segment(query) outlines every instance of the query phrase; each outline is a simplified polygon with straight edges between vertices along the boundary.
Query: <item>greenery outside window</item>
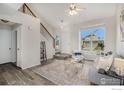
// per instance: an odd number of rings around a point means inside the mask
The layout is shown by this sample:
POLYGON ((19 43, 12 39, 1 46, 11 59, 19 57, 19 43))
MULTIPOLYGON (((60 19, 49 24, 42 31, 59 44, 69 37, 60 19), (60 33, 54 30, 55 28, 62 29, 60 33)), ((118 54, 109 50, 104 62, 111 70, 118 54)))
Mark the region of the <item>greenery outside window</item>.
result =
POLYGON ((104 43, 106 30, 105 27, 99 27, 95 28, 83 30, 80 31, 80 42, 81 44, 80 43, 81 50, 96 51, 100 50, 104 50, 104 43))

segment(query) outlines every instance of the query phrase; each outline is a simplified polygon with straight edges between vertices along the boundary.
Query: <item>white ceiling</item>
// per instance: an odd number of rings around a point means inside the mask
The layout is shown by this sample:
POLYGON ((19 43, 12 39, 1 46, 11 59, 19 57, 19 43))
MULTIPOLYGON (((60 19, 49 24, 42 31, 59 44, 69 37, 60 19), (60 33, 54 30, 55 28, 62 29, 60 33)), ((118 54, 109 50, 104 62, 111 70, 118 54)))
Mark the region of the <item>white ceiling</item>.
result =
POLYGON ((115 16, 116 12, 116 8, 117 4, 98 4, 100 3, 94 4, 95 3, 91 4, 83 4, 85 3, 80 4, 76 4, 78 8, 83 8, 83 7, 87 9, 78 13, 80 14, 72 16, 70 16, 68 15, 68 11, 67 11, 70 4, 68 3, 43 3, 39 4, 35 3, 37 4, 31 4, 31 5, 37 13, 38 12, 44 19, 44 20, 52 26, 56 28, 66 25, 66 26, 68 25, 81 23, 91 20, 102 18, 106 17, 115 16), (61 23, 61 21, 62 20, 65 22, 61 23))
MULTIPOLYGON (((63 26, 67 26, 69 25, 82 23, 87 21, 97 19, 106 17, 115 16, 116 14, 116 8, 117 4, 109 4, 105 3, 107 4, 101 3, 102 4, 98 3, 97 4, 93 3, 85 4, 83 3, 77 4, 76 3, 77 7, 82 8, 86 8, 86 10, 79 12, 78 15, 70 16, 68 15, 68 11, 67 11, 70 4, 68 3, 33 3, 31 4, 30 4, 33 8, 39 15, 42 18, 48 23, 55 28, 60 28, 61 26, 65 27, 63 26), (61 20, 63 20, 63 23, 61 23, 61 20)), ((8 6, 13 8, 17 10, 18 10, 20 6, 21 8, 22 3, 6 3, 7 6, 8 4, 8 6)))
POLYGON ((21 7, 23 3, 5 3, 5 5, 6 5, 16 10, 17 10, 21 7))

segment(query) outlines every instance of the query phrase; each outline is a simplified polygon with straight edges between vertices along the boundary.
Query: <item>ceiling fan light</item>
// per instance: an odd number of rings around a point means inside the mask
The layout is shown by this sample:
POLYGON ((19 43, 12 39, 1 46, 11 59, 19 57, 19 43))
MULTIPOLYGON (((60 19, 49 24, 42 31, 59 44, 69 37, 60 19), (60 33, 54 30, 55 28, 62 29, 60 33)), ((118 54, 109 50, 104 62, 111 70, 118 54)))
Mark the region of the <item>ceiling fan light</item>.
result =
POLYGON ((69 15, 73 16, 74 15, 75 15, 80 11, 87 9, 85 8, 77 8, 77 7, 73 2, 69 7, 69 15))
POLYGON ((72 16, 77 14, 77 11, 73 10, 72 10, 68 12, 70 13, 69 14, 72 16))
POLYGON ((71 4, 70 7, 72 10, 76 8, 75 4, 71 4))
POLYGON ((77 12, 77 11, 73 11, 73 12, 76 16, 77 12))

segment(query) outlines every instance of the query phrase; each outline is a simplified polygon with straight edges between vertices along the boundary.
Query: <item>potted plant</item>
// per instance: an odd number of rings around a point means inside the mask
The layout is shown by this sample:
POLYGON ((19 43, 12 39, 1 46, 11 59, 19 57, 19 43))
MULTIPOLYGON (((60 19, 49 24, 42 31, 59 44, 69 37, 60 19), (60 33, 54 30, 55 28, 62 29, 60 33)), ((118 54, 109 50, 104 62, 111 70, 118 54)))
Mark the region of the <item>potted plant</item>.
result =
POLYGON ((102 42, 98 42, 98 43, 97 47, 101 50, 104 50, 104 43, 102 42))
POLYGON ((102 42, 98 42, 98 44, 96 48, 96 49, 98 52, 98 54, 102 51, 104 50, 104 43, 102 42))

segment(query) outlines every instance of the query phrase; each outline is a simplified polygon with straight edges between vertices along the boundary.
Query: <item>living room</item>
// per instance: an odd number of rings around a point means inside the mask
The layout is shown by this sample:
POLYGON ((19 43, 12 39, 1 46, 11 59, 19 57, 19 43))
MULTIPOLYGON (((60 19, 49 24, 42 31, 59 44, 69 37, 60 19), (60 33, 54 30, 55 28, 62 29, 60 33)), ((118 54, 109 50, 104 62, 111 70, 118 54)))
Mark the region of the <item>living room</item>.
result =
MULTIPOLYGON (((2 78, 6 80, 1 82, 6 85, 6 81, 8 81, 7 85, 18 84, 22 85, 27 84, 31 84, 38 85, 36 84, 47 85, 53 84, 58 85, 124 85, 123 74, 124 66, 123 62, 124 62, 123 58, 124 50, 123 52, 124 42, 124 33, 123 31, 124 27, 123 16, 124 18, 123 9, 123 4, 104 4, 96 3, 92 4, 82 3, 84 4, 78 3, 55 3, 51 4, 47 3, 43 3, 39 4, 32 3, 9 4, 1 4, 0 7, 1 14, 0 15, 1 23, 1 27, 3 23, 8 27, 7 23, 13 23, 19 25, 13 26, 11 30, 16 31, 21 37, 17 39, 20 46, 17 46, 17 57, 16 61, 12 61, 11 58, 5 62, 1 61, 2 67, 1 65, 1 70, 8 71, 7 73, 2 73, 3 77, 2 78), (17 66, 23 70, 14 70, 8 62, 16 63, 16 67, 17 66), (19 72, 21 71, 27 75, 29 75, 28 77, 19 72), (18 75, 22 80, 20 81, 16 75, 18 75), (38 76, 34 74, 41 75, 42 79, 38 76), (46 52, 41 53, 42 49, 46 52), (13 75, 12 77, 12 73, 16 73, 13 75), (29 78, 30 76, 34 79, 29 78), (13 79, 13 77, 18 79, 13 79), (43 55, 43 58, 40 56, 43 55), (5 63, 5 66, 2 64, 5 63), (11 80, 9 79, 11 76, 11 80)), ((12 50, 9 46, 9 52, 12 50)), ((1 32, 4 29, 0 28, 1 32)), ((1 55, 5 58, 7 56, 1 55)), ((3 46, 1 50, 2 52, 3 46)))

